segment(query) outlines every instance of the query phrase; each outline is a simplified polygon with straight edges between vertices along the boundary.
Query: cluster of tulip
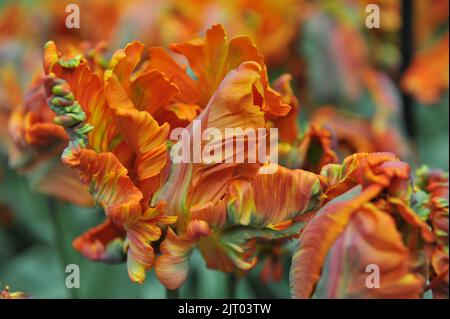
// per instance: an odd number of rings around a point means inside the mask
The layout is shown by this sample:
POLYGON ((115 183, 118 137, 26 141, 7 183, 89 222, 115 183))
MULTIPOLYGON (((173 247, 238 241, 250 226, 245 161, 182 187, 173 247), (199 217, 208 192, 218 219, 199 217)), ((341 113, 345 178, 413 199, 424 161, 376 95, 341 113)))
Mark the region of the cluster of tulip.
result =
MULTIPOLYGON (((367 40, 350 17, 360 15, 359 7, 338 7, 338 0, 319 4, 306 1, 242 1, 235 2, 169 1, 164 9, 153 10, 152 27, 142 32, 141 41, 134 41, 111 53, 102 38, 114 43, 112 27, 119 25, 117 16, 109 14, 99 20, 109 35, 94 29, 92 42, 81 42, 68 31, 55 34, 54 41, 47 41, 42 52, 43 65, 22 97, 14 67, 2 68, 2 81, 7 85, 0 106, 0 120, 8 124, 3 134, 10 165, 26 175, 40 193, 79 206, 98 206, 104 213, 104 221, 73 240, 73 248, 86 258, 97 262, 126 263, 130 280, 141 284, 151 270, 168 290, 179 289, 188 278, 192 252, 199 250, 208 268, 243 277, 261 261, 262 282, 289 277, 292 298, 448 298, 449 275, 448 226, 448 173, 417 164, 415 152, 402 130, 402 104, 391 74, 398 68, 397 43, 391 36, 399 32, 401 17, 399 1, 377 2, 387 13, 380 32, 367 34, 367 40), (173 161, 169 154, 184 141, 173 141, 171 132, 179 127, 186 132, 236 129, 231 141, 257 139, 247 132, 278 129, 277 163, 232 160, 250 154, 232 147, 221 161, 173 161), (224 13, 226 20, 208 27, 203 38, 194 36, 215 13, 224 13), (246 17, 231 15, 244 7, 251 13, 246 17), (289 274, 284 271, 283 259, 291 260, 289 274), (272 76, 280 64, 288 73, 272 76), (227 37, 227 29, 243 36, 227 37), (247 21, 253 17, 262 17, 262 22, 247 21), (368 41, 376 52, 368 52, 368 41), (302 42, 294 49, 295 38, 302 42), (296 247, 287 248, 293 240, 296 247)), ((438 38, 429 48, 418 54, 398 82, 405 93, 426 104, 438 103, 448 92, 448 14, 424 8, 421 26, 432 20, 434 24, 418 35, 418 42, 438 38)), ((189 145, 196 144, 190 156, 212 149, 227 149, 230 138, 194 141, 195 135, 187 134, 189 145)), ((136 17, 145 4, 115 4, 114 10, 136 17)), ((108 6, 100 1, 92 4, 100 14, 108 6)), ((162 5, 160 1, 149 1, 155 7, 162 5)), ((143 22, 136 18, 135 24, 142 28, 143 22)), ((0 296, 13 296, 7 289, 0 296)))

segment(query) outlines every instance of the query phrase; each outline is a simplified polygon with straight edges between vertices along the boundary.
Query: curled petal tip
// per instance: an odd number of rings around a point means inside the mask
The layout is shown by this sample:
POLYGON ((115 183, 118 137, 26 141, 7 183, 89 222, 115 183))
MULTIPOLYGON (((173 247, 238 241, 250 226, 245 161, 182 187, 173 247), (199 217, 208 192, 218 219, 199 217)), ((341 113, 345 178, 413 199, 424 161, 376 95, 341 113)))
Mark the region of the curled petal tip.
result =
POLYGON ((48 41, 44 44, 44 49, 46 49, 52 46, 53 47, 55 47, 55 45, 54 41, 50 40, 48 41))

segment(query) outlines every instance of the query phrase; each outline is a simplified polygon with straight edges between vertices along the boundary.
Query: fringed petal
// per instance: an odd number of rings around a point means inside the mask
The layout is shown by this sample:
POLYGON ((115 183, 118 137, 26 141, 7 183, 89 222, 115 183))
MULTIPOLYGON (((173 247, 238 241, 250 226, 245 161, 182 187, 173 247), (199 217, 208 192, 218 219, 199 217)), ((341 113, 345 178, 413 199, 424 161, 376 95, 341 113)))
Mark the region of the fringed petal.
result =
POLYGON ((173 230, 169 228, 167 232, 166 237, 161 244, 160 248, 162 255, 157 258, 155 266, 156 275, 161 282, 169 289, 176 289, 182 285, 187 278, 189 267, 189 258, 194 247, 202 237, 206 237, 210 235, 210 228, 206 222, 198 220, 193 220, 188 224, 186 232, 185 232, 180 235, 175 234, 173 230))
POLYGON ((164 212, 165 204, 161 204, 153 208, 149 208, 137 221, 126 222, 125 229, 127 233, 127 243, 128 247, 127 262, 128 273, 131 280, 140 284, 144 281, 146 275, 145 273, 149 268, 153 266, 154 260, 154 250, 151 243, 159 240, 161 233, 161 229, 158 225, 158 223, 169 224, 175 222, 177 219, 163 219, 159 218, 164 212))
POLYGON ((117 263, 122 262, 126 259, 126 255, 124 249, 125 232, 123 228, 116 225, 108 218, 101 224, 89 230, 85 233, 76 238, 73 242, 73 247, 84 256, 89 259, 95 261, 99 261, 109 263, 117 263))

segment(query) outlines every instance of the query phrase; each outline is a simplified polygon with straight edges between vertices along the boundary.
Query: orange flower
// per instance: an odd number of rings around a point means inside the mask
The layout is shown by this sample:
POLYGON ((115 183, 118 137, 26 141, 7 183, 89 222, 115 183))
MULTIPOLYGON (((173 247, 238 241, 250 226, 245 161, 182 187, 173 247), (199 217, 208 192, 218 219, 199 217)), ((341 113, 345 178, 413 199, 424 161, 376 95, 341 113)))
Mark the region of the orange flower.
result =
POLYGON ((345 113, 331 106, 324 106, 313 113, 311 117, 311 122, 327 127, 334 132, 337 141, 339 157, 342 159, 355 153, 368 153, 375 152, 377 149, 375 142, 371 133, 370 121, 364 119, 353 114, 345 113))
POLYGON ((291 270, 292 295, 297 298, 320 297, 349 298, 403 298, 420 297, 424 287, 425 281, 419 274, 415 273, 411 261, 413 255, 404 243, 395 221, 398 218, 420 233, 424 242, 431 242, 435 239, 428 227, 408 206, 411 191, 409 184, 409 166, 389 153, 366 154, 362 153, 353 155, 345 159, 342 165, 331 164, 324 167, 321 173, 327 180, 327 188, 324 195, 328 203, 322 207, 304 229, 299 238, 299 245, 294 255, 291 270), (378 267, 381 280, 380 289, 370 290, 366 283, 366 267, 373 264, 378 267), (382 233, 376 229, 383 229, 382 233))
MULTIPOLYGON (((75 239, 74 247, 89 259, 113 263, 126 260, 130 279, 142 284, 148 270, 154 266, 158 279, 169 289, 179 288, 188 277, 190 256, 195 248, 199 249, 208 267, 226 272, 244 272, 253 268, 268 246, 276 249, 266 263, 262 278, 280 278, 280 264, 276 245, 300 235, 300 243, 294 256, 291 272, 294 297, 419 297, 424 290, 425 277, 412 266, 422 262, 416 255, 419 245, 434 245, 437 236, 411 207, 416 195, 411 187, 409 166, 390 153, 360 153, 349 156, 338 166, 336 148, 343 152, 345 143, 357 142, 350 145, 351 152, 359 148, 397 148, 383 144, 383 139, 391 133, 386 125, 398 111, 395 96, 389 93, 390 83, 380 74, 368 68, 361 76, 377 108, 374 122, 358 121, 360 131, 347 130, 345 119, 324 116, 313 121, 302 138, 298 138, 297 114, 299 105, 289 85, 290 75, 280 77, 271 88, 262 56, 247 37, 239 37, 228 40, 222 26, 215 25, 206 32, 206 37, 170 45, 172 52, 186 58, 189 67, 179 64, 178 59, 161 48, 150 48, 148 58, 143 59, 144 46, 136 41, 115 52, 108 63, 75 50, 60 54, 53 42, 46 43, 44 56, 45 86, 49 106, 56 114, 54 121, 64 127, 70 143, 62 155, 63 162, 79 172, 81 181, 88 189, 95 203, 105 211, 106 221, 75 239), (168 155, 179 149, 184 141, 169 141, 169 130, 184 126, 192 146, 197 122, 201 136, 211 127, 222 133, 228 128, 240 128, 241 132, 231 138, 212 137, 215 146, 221 149, 235 140, 261 142, 262 136, 252 137, 244 131, 280 127, 285 164, 296 169, 262 161, 240 163, 232 160, 242 156, 248 160, 248 150, 235 150, 213 164, 205 161, 171 162, 168 155), (382 278, 380 291, 369 291, 362 280, 368 262, 379 265, 382 278), (266 174, 269 167, 276 168, 274 174, 266 174), (353 280, 341 281, 350 274, 353 280)), ((210 143, 202 140, 199 149, 188 155, 190 159, 205 151, 210 143)), ((434 272, 441 277, 443 259, 436 254, 434 272)))
POLYGON ((390 214, 369 205, 365 205, 357 210, 349 220, 343 232, 336 240, 328 252, 322 276, 316 287, 314 295, 317 298, 379 298, 420 298, 424 283, 419 276, 412 273, 412 266, 410 262, 411 255, 402 241, 401 234, 396 228, 395 222, 390 214), (368 265, 375 265, 380 277, 379 286, 373 289, 367 285, 369 273, 374 270, 368 265))
POLYGON ((228 41, 221 26, 216 25, 206 32, 206 37, 171 46, 172 50, 186 56, 195 75, 195 80, 162 49, 150 48, 150 58, 139 65, 144 46, 137 41, 114 53, 106 71, 94 72, 82 55, 60 54, 51 41, 45 46, 44 67, 47 74, 46 89, 50 107, 57 113, 56 122, 64 126, 70 137, 69 147, 63 153, 63 161, 71 167, 79 170, 82 182, 87 186, 96 203, 105 210, 107 221, 75 240, 74 246, 86 256, 95 260, 114 262, 123 260, 123 253, 127 251, 128 270, 132 280, 142 283, 147 269, 153 265, 153 243, 162 235, 159 225, 173 222, 178 218, 176 233, 169 229, 161 247, 161 255, 156 262, 156 274, 167 287, 174 288, 182 284, 187 274, 189 256, 195 246, 199 247, 210 267, 230 271, 236 267, 247 271, 256 264, 255 243, 257 238, 280 238, 293 235, 301 224, 290 227, 297 216, 315 208, 321 190, 320 179, 314 174, 299 170, 291 171, 280 167, 275 175, 264 175, 264 166, 255 163, 177 164, 168 162, 167 142, 170 127, 165 121, 170 120, 171 125, 182 124, 192 131, 191 121, 195 119, 202 122, 202 131, 211 126, 222 131, 226 128, 268 128, 268 119, 276 119, 287 114, 291 107, 286 103, 289 92, 285 91, 285 99, 269 86, 266 69, 261 56, 248 38, 240 37, 228 41), (280 193, 268 192, 270 185, 279 185, 280 193), (268 206, 268 195, 278 204, 277 208, 268 206), (246 247, 244 251, 236 248, 240 246, 246 247), (103 83, 99 77, 103 72, 103 83), (292 190, 285 194, 284 189, 292 190))
POLYGON ((432 289, 433 294, 433 298, 441 298, 446 299, 449 295, 448 289, 449 285, 449 235, 449 183, 448 174, 438 170, 431 170, 424 166, 417 171, 418 180, 417 185, 429 196, 423 201, 418 201, 422 214, 432 228, 434 234, 436 239, 432 249, 431 262, 431 268, 429 272, 430 282, 429 289, 432 289))
MULTIPOLYGON (((221 128, 231 124, 241 127, 264 127, 264 114, 273 117, 289 112, 290 107, 282 102, 280 95, 269 87, 265 66, 260 55, 252 43, 245 37, 234 38, 228 44, 222 26, 215 25, 207 33, 206 38, 173 45, 173 50, 185 54, 199 80, 193 80, 163 49, 150 49, 150 58, 137 68, 144 47, 138 42, 134 42, 115 52, 106 71, 97 68, 96 73, 83 55, 69 52, 63 55, 58 52, 54 43, 50 42, 45 46, 44 67, 47 76, 46 91, 50 106, 57 114, 55 121, 64 126, 70 137, 69 147, 63 153, 63 162, 79 171, 82 182, 87 186, 95 202, 104 209, 108 219, 105 223, 77 239, 73 245, 85 255, 96 260, 120 261, 118 250, 126 232, 124 250, 128 251, 128 268, 131 279, 138 282, 143 282, 145 271, 153 265, 153 249, 150 243, 159 239, 161 231, 157 224, 170 223, 183 216, 175 205, 179 199, 171 198, 165 190, 160 190, 159 195, 152 196, 163 184, 169 189, 178 168, 169 167, 166 142, 169 131, 168 119, 187 125, 201 109, 206 108, 198 118, 207 118, 211 126, 221 128), (216 88, 229 71, 231 85, 222 84, 223 91, 216 88), (233 96, 236 90, 243 90, 244 95, 233 96), (168 181, 164 182, 169 168, 171 172, 168 181), (239 100, 239 96, 246 96, 251 100, 239 100), (211 72, 212 66, 223 65, 211 72), (243 106, 257 104, 247 110, 243 106), (164 217, 166 211, 172 216, 164 217), (103 82, 98 76, 103 74, 103 82), (238 66, 238 71, 231 71, 238 66)), ((233 173, 233 166, 225 165, 224 174, 233 173)), ((203 189, 194 196, 203 196, 203 189)), ((255 173, 257 167, 249 169, 255 173)))
POLYGON ((414 96, 419 101, 426 104, 432 104, 438 102, 443 92, 449 89, 449 73, 448 69, 449 53, 449 34, 447 33, 441 40, 435 41, 434 45, 418 53, 407 70, 404 73, 401 84, 403 89, 414 96))

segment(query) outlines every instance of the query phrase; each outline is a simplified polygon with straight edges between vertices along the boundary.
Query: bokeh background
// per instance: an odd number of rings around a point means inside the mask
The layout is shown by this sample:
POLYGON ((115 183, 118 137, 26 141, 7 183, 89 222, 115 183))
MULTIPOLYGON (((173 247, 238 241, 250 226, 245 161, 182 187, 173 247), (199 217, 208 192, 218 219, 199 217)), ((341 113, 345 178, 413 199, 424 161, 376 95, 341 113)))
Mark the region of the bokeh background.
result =
MULTIPOLYGON (((205 30, 213 24, 221 22, 230 37, 243 34, 250 36, 264 55, 271 80, 288 71, 293 77, 293 89, 300 102, 299 123, 303 129, 313 120, 328 122, 335 128, 339 139, 347 143, 350 150, 394 151, 416 169, 421 164, 448 170, 449 164, 448 25, 448 0, 385 0, 329 0, 321 1, 291 0, 251 0, 223 1, 202 0, 98 1, 1 1, 0 6, 0 283, 24 292, 36 298, 165 298, 165 290, 152 271, 143 286, 135 285, 127 278, 125 265, 107 265, 86 260, 72 248, 72 239, 103 220, 103 212, 95 208, 81 208, 46 195, 40 181, 52 176, 57 158, 50 160, 18 138, 12 120, 16 110, 31 100, 29 90, 35 76, 41 74, 42 48, 49 39, 62 47, 87 41, 93 44, 104 43, 107 55, 133 40, 140 40, 147 46, 164 46, 203 35, 205 30), (79 264, 81 273, 81 289, 66 289, 66 264, 79 264), (65 7, 71 3, 79 4, 81 21, 79 29, 67 29, 65 7), (364 23, 367 17, 366 6, 373 3, 380 7, 381 28, 369 30, 364 23)), ((189 298, 262 298, 289 298, 288 274, 290 263, 289 254, 282 258, 285 276, 278 282, 261 281, 261 263, 244 278, 206 269, 200 255, 195 252, 188 281, 181 289, 181 296, 189 298)))

